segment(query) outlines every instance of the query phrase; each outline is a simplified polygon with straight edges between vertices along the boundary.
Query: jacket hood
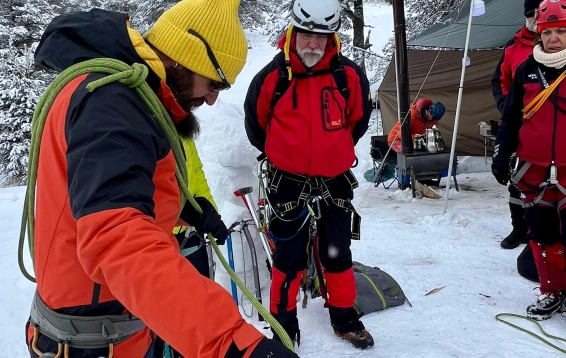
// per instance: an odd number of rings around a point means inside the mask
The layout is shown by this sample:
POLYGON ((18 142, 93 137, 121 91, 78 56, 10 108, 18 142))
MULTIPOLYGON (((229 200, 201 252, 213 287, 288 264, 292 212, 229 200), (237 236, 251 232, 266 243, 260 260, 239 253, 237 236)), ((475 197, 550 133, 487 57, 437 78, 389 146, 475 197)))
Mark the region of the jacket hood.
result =
MULTIPOLYGON (((35 64, 44 67, 60 72, 73 65, 87 60, 99 58, 110 58, 122 61, 129 65, 136 63, 144 63, 143 59, 138 55, 130 37, 127 23, 129 19, 127 14, 96 9, 86 12, 73 12, 55 17, 47 27, 35 52, 35 64)), ((151 70, 147 80, 152 88, 159 88, 159 77, 151 70)))
POLYGON ((533 46, 534 42, 536 38, 534 34, 525 27, 527 26, 523 26, 515 35, 514 37, 515 41, 517 41, 529 46, 533 46))

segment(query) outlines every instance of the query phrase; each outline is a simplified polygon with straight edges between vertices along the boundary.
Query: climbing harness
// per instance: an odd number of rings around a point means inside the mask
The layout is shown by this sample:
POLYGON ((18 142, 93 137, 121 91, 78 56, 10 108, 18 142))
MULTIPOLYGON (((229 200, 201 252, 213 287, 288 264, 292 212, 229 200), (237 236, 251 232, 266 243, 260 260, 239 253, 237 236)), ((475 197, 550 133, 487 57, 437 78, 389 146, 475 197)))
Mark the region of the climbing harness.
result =
MULTIPOLYGON (((352 190, 358 187, 358 183, 353 173, 349 170, 344 173, 334 177, 311 177, 282 171, 274 167, 269 161, 265 160, 266 171, 263 175, 268 178, 269 182, 265 191, 271 193, 276 193, 281 185, 282 181, 290 181, 302 187, 297 199, 285 203, 281 203, 276 206, 271 205, 266 194, 265 199, 270 206, 275 217, 283 221, 294 221, 306 215, 307 201, 312 196, 314 192, 319 192, 324 205, 328 207, 332 205, 336 206, 352 214, 352 240, 360 240, 361 218, 352 204, 351 201, 339 198, 333 198, 328 187, 336 180, 341 178, 345 178, 349 184, 352 190), (290 219, 283 216, 287 213, 297 208, 304 208, 295 218, 290 219)), ((304 227, 309 218, 307 217, 300 228, 304 227)), ((291 238, 273 238, 276 240, 287 240, 291 238)), ((261 174, 260 176, 260 186, 262 185, 261 174)))

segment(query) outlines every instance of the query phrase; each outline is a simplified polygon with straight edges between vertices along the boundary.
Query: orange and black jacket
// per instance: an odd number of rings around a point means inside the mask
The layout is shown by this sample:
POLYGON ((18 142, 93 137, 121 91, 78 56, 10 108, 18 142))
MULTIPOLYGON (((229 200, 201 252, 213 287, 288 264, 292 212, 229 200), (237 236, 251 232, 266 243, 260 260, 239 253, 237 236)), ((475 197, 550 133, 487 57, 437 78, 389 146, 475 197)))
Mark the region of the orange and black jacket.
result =
POLYGON ((321 61, 311 69, 307 70, 297 54, 295 47, 295 31, 290 38, 286 35, 279 41, 279 47, 288 53, 290 66, 293 74, 288 89, 272 109, 272 102, 280 76, 279 64, 274 59, 256 75, 249 87, 244 106, 246 131, 251 144, 262 152, 277 169, 300 175, 333 177, 347 171, 355 161, 354 146, 367 130, 372 109, 368 79, 360 68, 352 61, 344 57, 340 56, 346 74, 349 97, 348 101, 342 96, 331 72, 331 63, 338 55, 340 44, 330 35, 325 53, 321 61))
MULTIPOLYGON (((200 275, 188 261, 180 255, 178 244, 172 232, 181 208, 180 194, 175 176, 175 162, 169 142, 140 99, 125 85, 115 82, 88 93, 85 85, 101 78, 102 74, 86 74, 70 82, 57 97, 48 115, 41 141, 38 170, 35 226, 35 266, 38 293, 50 308, 65 314, 89 316, 130 313, 140 318, 148 327, 115 347, 115 358, 142 358, 151 343, 151 329, 186 357, 224 357, 231 345, 241 350, 257 345, 263 335, 242 319, 229 293, 216 283, 200 275)), ((145 63, 151 68, 147 81, 176 122, 185 118, 186 114, 177 103, 165 83, 165 72, 162 63, 140 35, 129 27, 127 15, 100 10, 76 12, 55 18, 48 26, 36 51, 36 64, 60 71, 84 60, 108 57, 128 63, 145 63)))

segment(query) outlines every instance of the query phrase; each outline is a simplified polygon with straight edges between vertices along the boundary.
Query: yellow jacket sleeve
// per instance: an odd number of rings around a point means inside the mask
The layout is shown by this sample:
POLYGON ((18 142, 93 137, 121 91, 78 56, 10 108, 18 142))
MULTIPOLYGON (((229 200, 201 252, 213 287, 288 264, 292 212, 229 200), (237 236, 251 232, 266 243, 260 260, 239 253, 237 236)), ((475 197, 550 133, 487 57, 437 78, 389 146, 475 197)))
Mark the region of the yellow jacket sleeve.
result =
POLYGON ((211 194, 209 185, 208 185, 205 174, 202 167, 203 166, 194 141, 192 140, 183 140, 183 143, 186 156, 186 163, 188 175, 189 189, 188 187, 190 193, 195 196, 204 197, 210 201, 214 207, 218 210, 218 208, 211 194))

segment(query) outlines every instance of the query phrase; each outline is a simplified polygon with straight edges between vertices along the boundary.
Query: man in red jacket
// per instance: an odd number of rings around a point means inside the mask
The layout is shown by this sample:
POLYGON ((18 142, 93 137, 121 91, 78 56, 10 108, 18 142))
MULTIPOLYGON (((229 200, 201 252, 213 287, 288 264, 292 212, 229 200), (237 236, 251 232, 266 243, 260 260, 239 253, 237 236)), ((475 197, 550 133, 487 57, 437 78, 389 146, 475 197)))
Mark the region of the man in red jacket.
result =
POLYGON ((274 211, 274 218, 270 224, 270 233, 276 241, 270 300, 270 310, 298 345, 300 340, 296 301, 303 271, 306 267, 309 238, 309 225, 304 225, 306 212, 305 207, 309 197, 321 195, 322 215, 317 223, 320 240, 320 259, 324 268, 329 297, 327 301, 331 323, 337 336, 347 340, 357 348, 363 349, 373 346, 373 338, 365 329, 354 308, 356 289, 350 247, 352 236, 352 215, 354 211, 351 202, 357 182, 349 169, 355 161, 354 145, 367 130, 371 109, 368 78, 356 64, 340 55, 340 43, 336 33, 340 23, 340 4, 338 0, 302 0, 293 2, 290 26, 279 44, 282 52, 255 76, 251 84, 244 105, 248 138, 268 159, 270 189, 268 199, 274 211))
MULTIPOLYGON (((497 104, 498 109, 502 114, 504 104, 516 70, 532 53, 535 39, 536 39, 536 29, 535 12, 542 0, 525 0, 524 5, 524 12, 526 19, 526 25, 522 27, 506 45, 504 52, 500 61, 497 66, 491 83, 492 87, 493 96, 497 104)), ((509 195, 509 205, 513 229, 511 233, 499 244, 503 249, 513 249, 517 247, 521 244, 529 242, 528 232, 528 228, 524 218, 524 214, 523 203, 520 197, 520 191, 513 185, 508 185, 509 195)))

